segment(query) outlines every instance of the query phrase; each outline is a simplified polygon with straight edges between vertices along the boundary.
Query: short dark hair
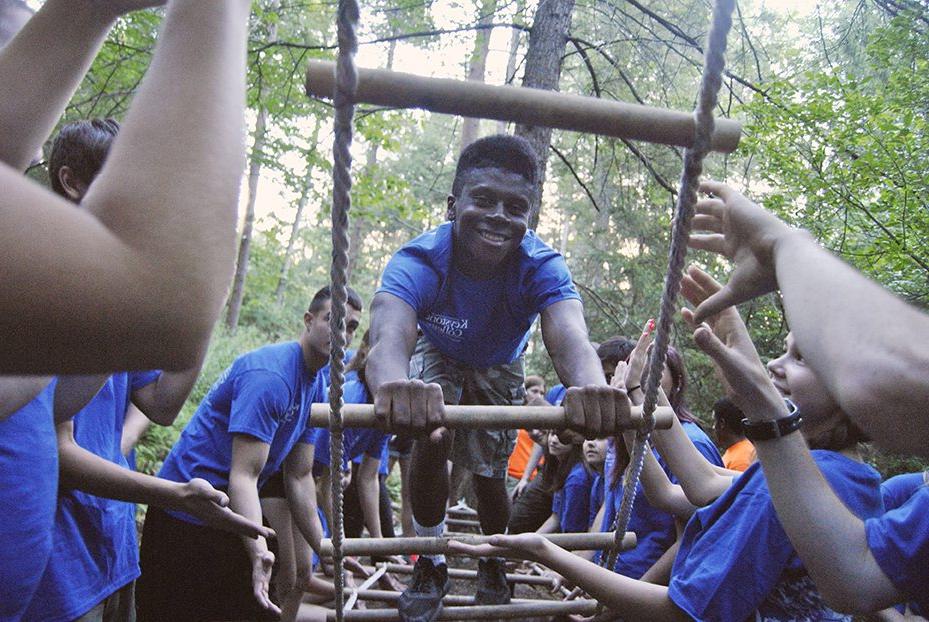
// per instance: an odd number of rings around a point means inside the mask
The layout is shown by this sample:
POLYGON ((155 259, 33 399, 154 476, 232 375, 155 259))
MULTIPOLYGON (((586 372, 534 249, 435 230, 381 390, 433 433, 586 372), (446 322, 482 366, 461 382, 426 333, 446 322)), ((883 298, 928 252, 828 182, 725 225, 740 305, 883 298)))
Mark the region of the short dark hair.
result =
POLYGON ((62 167, 67 166, 86 184, 91 184, 103 166, 112 143, 120 129, 119 123, 111 118, 98 118, 70 123, 62 127, 53 144, 49 157, 48 170, 51 187, 58 195, 68 197, 60 182, 59 173, 62 167))
MULTIPOLYGON (((308 313, 317 313, 326 301, 330 300, 332 297, 330 286, 327 285, 317 291, 313 297, 308 308, 308 313)), ((347 301, 350 306, 359 311, 363 311, 364 308, 362 299, 353 288, 347 286, 347 301)))
POLYGON ((540 386, 544 387, 545 381, 541 376, 537 375, 529 375, 525 377, 524 384, 525 387, 528 388, 532 386, 540 386))
POLYGON ((742 423, 744 416, 743 412, 727 397, 722 397, 715 402, 712 408, 714 419, 722 421, 727 429, 736 434, 744 435, 742 423))
POLYGON ((512 135, 498 134, 479 139, 467 146, 461 153, 458 160, 451 192, 454 197, 459 197, 468 172, 476 169, 495 168, 506 170, 522 176, 534 187, 539 181, 539 158, 532 146, 526 139, 512 135))
POLYGON ((626 361, 631 353, 635 346, 635 342, 623 336, 614 336, 601 343, 596 352, 602 363, 609 365, 611 368, 616 366, 621 361, 626 361))

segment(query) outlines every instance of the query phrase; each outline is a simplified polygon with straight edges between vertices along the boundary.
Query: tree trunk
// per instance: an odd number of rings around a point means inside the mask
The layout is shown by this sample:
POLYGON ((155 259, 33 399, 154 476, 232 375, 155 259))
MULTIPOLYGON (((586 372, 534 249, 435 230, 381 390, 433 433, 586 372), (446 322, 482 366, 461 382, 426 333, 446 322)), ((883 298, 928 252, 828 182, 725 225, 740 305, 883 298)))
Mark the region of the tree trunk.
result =
MULTIPOLYGON (((506 72, 505 83, 510 85, 515 80, 515 76, 517 64, 519 44, 522 32, 520 29, 512 28, 506 72)), ((521 20, 521 16, 525 9, 525 4, 524 0, 518 0, 514 21, 518 24, 521 20)), ((506 133, 507 121, 498 121, 496 128, 498 134, 506 133)))
MULTIPOLYGON (((244 296, 244 291, 249 261, 251 241, 254 223, 256 195, 261 169, 261 161, 266 140, 268 110, 260 104, 265 98, 265 90, 263 86, 259 93, 259 109, 255 129, 253 146, 249 165, 248 194, 246 209, 232 288, 227 304, 227 311, 225 322, 227 328, 234 331, 237 326, 244 296)), ((277 20, 269 25, 268 38, 271 42, 277 39, 277 20)), ((270 0, 270 9, 275 12, 279 6, 279 0, 270 0)))
MULTIPOLYGON (((312 187, 312 178, 313 168, 309 161, 307 165, 307 170, 300 198, 298 202, 296 214, 293 221, 275 293, 276 303, 280 307, 283 303, 284 294, 287 283, 294 250, 300 229, 304 213, 312 187)), ((315 140, 310 143, 314 144, 315 140)))
MULTIPOLYGON (((492 29, 486 28, 476 30, 474 47, 469 62, 467 80, 484 83, 487 57, 489 48, 492 29)), ((480 119, 467 117, 463 119, 461 135, 461 146, 462 150, 478 138, 480 119)), ((478 25, 487 25, 492 24, 498 0, 482 0, 479 8, 478 25)))
POLYGON ((251 158, 249 166, 248 189, 248 196, 232 288, 228 302, 225 323, 227 328, 234 331, 237 326, 244 296, 244 290, 248 267, 255 212, 255 206, 257 191, 261 168, 261 159, 266 137, 267 123, 267 109, 261 108, 258 113, 255 130, 251 158))
MULTIPOLYGON (((542 0, 535 15, 529 38, 523 86, 551 90, 558 90, 564 52, 575 2, 574 0, 542 0)), ((552 132, 551 128, 521 125, 517 125, 515 134, 526 138, 536 151, 540 162, 540 176, 536 191, 535 204, 530 219, 530 227, 535 228, 538 223, 541 198, 552 132)))

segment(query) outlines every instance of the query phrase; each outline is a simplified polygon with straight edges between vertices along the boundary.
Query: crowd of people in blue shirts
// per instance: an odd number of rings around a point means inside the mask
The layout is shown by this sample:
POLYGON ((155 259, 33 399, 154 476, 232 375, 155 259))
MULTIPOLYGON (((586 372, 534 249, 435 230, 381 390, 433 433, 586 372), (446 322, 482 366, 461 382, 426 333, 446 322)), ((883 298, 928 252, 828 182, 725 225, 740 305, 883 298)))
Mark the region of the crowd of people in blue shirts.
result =
MULTIPOLYGON (((248 0, 47 0, 37 13, 18 0, 0 3, 0 83, 18 85, 0 94, 4 298, 0 388, 0 621, 323 620, 334 588, 319 552, 333 514, 326 481, 343 478, 348 535, 392 536, 393 520, 384 481, 391 465, 390 436, 404 472, 405 534, 442 536, 450 492, 449 463, 469 475, 485 545, 450 542, 449 550, 479 558, 474 603, 503 606, 511 600, 506 559, 532 559, 605 606, 601 619, 682 620, 850 620, 853 614, 911 617, 929 609, 929 489, 923 472, 883 481, 858 451, 861 441, 924 457, 929 443, 929 316, 904 303, 724 183, 703 182, 690 246, 725 257, 733 268, 725 285, 694 265, 682 277, 683 323, 713 362, 730 404, 742 416, 741 429, 720 414, 716 430, 730 430, 723 456, 686 405, 687 374, 680 354, 671 348, 658 388, 658 403, 674 410, 671 428, 653 431, 628 524, 639 544, 605 569, 599 552, 569 553, 546 540, 545 533, 613 530, 638 422, 632 407, 643 404, 652 322, 634 340, 617 337, 590 344, 581 301, 564 258, 528 228, 542 184, 538 158, 527 140, 502 134, 477 140, 461 152, 445 207, 447 222, 413 239, 392 255, 370 306, 370 330, 349 356, 345 400, 371 403, 383 426, 346 432, 344 463, 333 468, 326 431, 309 425, 310 404, 327 401, 331 293, 326 286, 311 296, 297 340, 243 353, 217 378, 155 476, 134 471, 122 436, 133 404, 155 425, 172 425, 197 379, 231 273, 237 192, 243 154, 245 48, 250 6, 248 0), (50 191, 23 176, 119 15, 161 4, 168 6, 152 65, 123 124, 102 118, 62 126, 48 154, 50 191), (446 404, 526 405, 523 354, 536 321, 561 384, 546 400, 564 408, 567 430, 534 431, 537 461, 506 487, 517 430, 450 430, 444 426, 446 404), (783 355, 763 365, 735 305, 777 290, 790 328, 783 355), (147 505, 140 544, 135 529, 136 503, 147 505)), ((419 555, 397 603, 401 620, 436 620, 450 585, 445 555, 419 555)), ((362 322, 363 300, 350 289, 345 326, 349 343, 362 322)), ((366 573, 357 559, 348 568, 366 573)))

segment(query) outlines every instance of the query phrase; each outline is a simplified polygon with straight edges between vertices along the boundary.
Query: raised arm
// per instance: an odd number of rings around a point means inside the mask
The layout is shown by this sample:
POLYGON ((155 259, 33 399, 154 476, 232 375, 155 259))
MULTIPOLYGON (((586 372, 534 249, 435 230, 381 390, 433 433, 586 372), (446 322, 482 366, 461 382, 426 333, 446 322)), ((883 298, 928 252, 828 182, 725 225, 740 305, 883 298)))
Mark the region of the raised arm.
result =
MULTIPOLYGON (((5 335, 0 352, 0 370, 11 373, 92 372, 116 369, 184 369, 198 362, 224 299, 233 264, 238 187, 243 163, 245 45, 250 4, 247 0, 173 0, 169 6, 154 59, 101 172, 79 211, 22 176, 17 169, 0 164, 0 196, 3 293, 0 297, 0 332, 5 335), (184 283, 185 296, 177 296, 178 283, 184 283)), ((58 34, 41 40, 45 47, 87 16, 73 9, 75 3, 58 0, 47 3, 68 21, 58 34)), ((29 88, 21 78, 34 72, 13 67, 16 77, 1 82, 29 88)), ((81 2, 81 6, 130 5, 126 2, 81 2)))
POLYGON ((127 457, 141 439, 152 423, 148 417, 134 405, 130 403, 125 416, 120 444, 120 453, 127 457))
POLYGON ((779 287, 788 320, 797 343, 806 360, 849 416, 884 447, 929 457, 929 416, 925 415, 929 391, 929 316, 904 302, 819 246, 808 233, 793 229, 725 184, 705 181, 701 189, 718 197, 699 202, 693 226, 711 233, 694 236, 692 246, 725 255, 736 264, 728 283, 695 311, 699 323, 723 309, 779 287))
POLYGON ((129 470, 102 458, 80 447, 74 440, 72 420, 68 420, 57 424, 57 436, 59 452, 59 464, 62 485, 98 496, 136 503, 144 503, 186 513, 196 517, 215 528, 240 534, 247 538, 264 537, 271 535, 271 531, 262 526, 260 518, 256 521, 247 519, 226 507, 229 501, 225 494, 216 490, 205 480, 195 479, 185 483, 174 482, 129 470))
MULTIPOLYGON (((802 436, 796 433, 773 440, 757 441, 755 445, 779 520, 819 591, 830 606, 838 611, 865 613, 878 610, 907 599, 893 585, 878 565, 868 546, 864 523, 850 511, 832 489, 815 462, 802 436)), ((702 325, 693 333, 697 344, 719 365, 734 393, 734 399, 750 421, 776 420, 788 415, 784 402, 757 356, 729 345, 731 338, 724 334, 717 334, 706 325, 702 325)), ((742 324, 740 330, 747 339, 747 332, 742 324)))
POLYGON ((89 68, 110 29, 121 14, 137 9, 164 4, 164 0, 114 0, 102 2, 83 0, 48 0, 0 54, 0 84, 17 86, 4 89, 0 98, 0 161, 17 170, 24 170, 56 125, 68 102, 89 68))

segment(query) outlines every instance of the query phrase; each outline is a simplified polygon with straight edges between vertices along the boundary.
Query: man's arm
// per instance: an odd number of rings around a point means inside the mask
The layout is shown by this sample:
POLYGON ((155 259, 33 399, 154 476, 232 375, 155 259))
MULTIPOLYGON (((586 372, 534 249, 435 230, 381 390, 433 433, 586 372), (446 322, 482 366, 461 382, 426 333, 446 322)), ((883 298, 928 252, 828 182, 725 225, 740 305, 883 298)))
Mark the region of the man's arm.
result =
POLYGON ((884 447, 929 457, 929 421, 924 414, 929 398, 929 316, 908 305, 818 245, 807 233, 792 228, 724 183, 704 182, 700 188, 719 197, 699 201, 693 228, 711 232, 693 236, 691 246, 724 255, 736 264, 728 283, 696 309, 696 322, 701 322, 724 309, 780 287, 785 311, 800 352, 847 414, 884 447))
MULTIPOLYGON (((0 369, 11 373, 90 372, 118 369, 185 368, 195 363, 205 347, 226 293, 233 266, 237 197, 243 161, 245 48, 250 1, 244 0, 176 0, 170 4, 153 60, 106 162, 79 210, 21 175, 17 169, 0 164, 0 208, 4 220, 0 235, 4 287, 17 294, 0 298, 0 332, 4 333, 0 369), (186 296, 177 296, 177 283, 184 283, 186 296)), ((23 59, 36 45, 44 48, 29 56, 30 62, 47 54, 47 48, 94 10, 76 11, 71 0, 46 3, 56 16, 55 35, 41 38, 37 25, 13 44, 13 53, 3 52, 9 84, 20 84, 22 75, 34 75, 31 66, 22 68, 23 59)), ((22 165, 35 152, 35 139, 19 137, 28 144, 12 159, 22 165)), ((82 7, 131 5, 126 2, 81 2, 82 7)), ((0 114, 4 140, 11 132, 6 114, 0 114)), ((44 98, 30 99, 30 115, 44 98)), ((44 120, 41 135, 55 122, 44 120)), ((95 41, 103 37, 106 28, 98 28, 95 41)))
POLYGON ((371 538, 382 538, 382 533, 380 521, 379 502, 380 488, 378 474, 380 459, 365 454, 358 469, 356 484, 366 527, 371 538))
POLYGON ((144 503, 187 513, 216 528, 240 534, 248 538, 270 535, 271 531, 261 526, 260 517, 258 521, 249 520, 225 507, 229 501, 225 494, 216 490, 206 481, 197 478, 187 483, 179 483, 135 472, 119 466, 78 446, 73 437, 73 422, 68 420, 56 424, 61 482, 63 486, 77 489, 97 496, 135 503, 144 503))
POLYGON ((201 363, 187 370, 176 372, 162 372, 156 381, 132 392, 132 402, 154 423, 165 426, 171 425, 175 420, 194 386, 199 375, 202 364, 202 359, 201 363))
POLYGON ((312 473, 315 449, 311 444, 297 442, 284 462, 284 481, 287 498, 291 509, 293 520, 303 537, 312 547, 314 551, 319 552, 323 534, 317 511, 316 487, 312 473))
POLYGON ((601 363, 589 341, 581 301, 574 299, 560 301, 546 307, 541 313, 541 327, 544 343, 562 383, 568 387, 563 404, 572 429, 582 432, 590 438, 610 436, 629 421, 629 402, 624 391, 610 387, 606 382, 601 363))
POLYGON ((426 384, 419 380, 409 380, 410 358, 415 347, 417 336, 417 319, 415 310, 400 298, 389 293, 381 292, 376 294, 372 303, 370 332, 371 346, 365 373, 370 393, 374 396, 374 406, 377 416, 389 422, 393 431, 415 433, 433 429, 433 439, 438 441, 442 434, 441 425, 445 418, 444 403, 440 385, 434 383, 426 384))
MULTIPOLYGON (((231 509, 253 522, 262 524, 262 512, 258 492, 258 479, 267 461, 270 448, 269 444, 254 437, 243 434, 234 434, 233 439, 231 468, 229 478, 229 504, 231 509)), ((269 585, 275 556, 269 551, 264 536, 256 539, 243 539, 245 547, 252 565, 253 594, 260 605, 279 614, 279 609, 271 601, 269 595, 269 585)))
POLYGON ((96 54, 119 15, 137 9, 164 4, 164 1, 120 0, 97 2, 82 0, 48 0, 0 54, 0 83, 17 87, 5 89, 0 97, 0 160, 16 170, 24 170, 56 125, 68 102, 89 68, 96 54))

